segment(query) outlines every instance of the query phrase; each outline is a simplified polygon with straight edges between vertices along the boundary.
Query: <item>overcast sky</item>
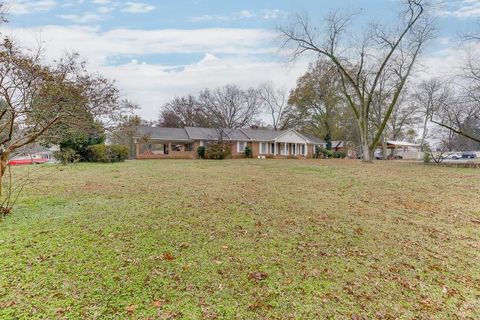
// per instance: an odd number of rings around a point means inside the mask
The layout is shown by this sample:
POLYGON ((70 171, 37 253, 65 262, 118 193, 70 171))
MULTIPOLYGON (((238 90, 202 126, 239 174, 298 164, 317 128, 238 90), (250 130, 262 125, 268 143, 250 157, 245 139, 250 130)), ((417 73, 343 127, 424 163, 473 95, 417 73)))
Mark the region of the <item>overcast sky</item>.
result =
MULTIPOLYGON (((137 113, 147 119, 157 119, 161 105, 175 96, 198 92, 204 88, 234 83, 244 87, 255 86, 269 80, 279 87, 292 88, 297 79, 306 69, 311 57, 305 57, 295 63, 289 62, 275 40, 275 26, 286 24, 291 16, 297 13, 308 13, 312 21, 320 21, 331 9, 344 8, 360 14, 356 20, 359 26, 368 21, 387 22, 394 20, 400 0, 264 0, 160 0, 156 1, 86 0, 12 0, 7 2, 9 23, 0 28, 2 33, 11 35, 26 46, 37 46, 40 42, 50 59, 57 57, 68 51, 77 51, 88 62, 89 68, 117 81, 124 97, 137 102, 142 109, 137 113)), ((475 29, 480 21, 480 0, 451 0, 438 2, 435 13, 440 27, 439 36, 423 58, 422 65, 428 74, 440 74, 456 67, 458 63, 458 34, 475 29)))

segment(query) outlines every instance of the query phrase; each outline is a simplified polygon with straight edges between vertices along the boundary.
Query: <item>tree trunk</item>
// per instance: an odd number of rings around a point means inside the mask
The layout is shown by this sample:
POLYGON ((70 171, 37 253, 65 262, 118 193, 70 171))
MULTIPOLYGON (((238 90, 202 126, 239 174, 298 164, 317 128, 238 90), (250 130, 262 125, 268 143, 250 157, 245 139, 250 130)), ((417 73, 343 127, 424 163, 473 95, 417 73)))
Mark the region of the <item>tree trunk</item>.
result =
POLYGON ((9 157, 9 153, 3 153, 0 157, 0 197, 1 199, 3 188, 3 178, 7 168, 8 159, 9 157))
POLYGON ((424 146, 426 138, 428 132, 427 131, 428 120, 428 116, 426 116, 424 121, 421 141, 420 145, 421 144, 422 151, 424 150, 424 146))
POLYGON ((373 160, 373 156, 369 147, 368 136, 368 129, 366 123, 359 123, 360 132, 360 136, 362 152, 362 161, 367 163, 371 163, 373 160))

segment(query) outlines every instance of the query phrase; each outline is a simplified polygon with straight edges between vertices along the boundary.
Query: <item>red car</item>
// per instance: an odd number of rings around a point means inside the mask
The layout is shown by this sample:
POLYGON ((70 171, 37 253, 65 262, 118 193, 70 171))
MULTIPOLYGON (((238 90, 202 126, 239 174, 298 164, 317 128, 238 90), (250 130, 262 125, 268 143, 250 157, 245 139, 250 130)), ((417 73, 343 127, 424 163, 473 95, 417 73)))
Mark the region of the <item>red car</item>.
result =
POLYGON ((42 164, 47 162, 48 160, 49 159, 41 158, 26 156, 22 156, 20 157, 15 157, 12 159, 8 161, 8 165, 17 165, 36 164, 42 164))

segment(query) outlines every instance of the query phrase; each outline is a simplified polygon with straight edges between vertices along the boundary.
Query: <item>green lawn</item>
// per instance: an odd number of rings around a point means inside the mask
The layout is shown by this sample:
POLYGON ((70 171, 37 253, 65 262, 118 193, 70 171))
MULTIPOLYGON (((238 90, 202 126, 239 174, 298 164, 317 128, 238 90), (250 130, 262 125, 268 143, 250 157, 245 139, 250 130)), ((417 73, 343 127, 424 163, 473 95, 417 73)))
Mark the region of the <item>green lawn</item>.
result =
MULTIPOLYGON (((379 162, 370 165, 348 160, 280 160, 166 161, 133 161, 117 164, 80 164, 69 166, 48 165, 29 167, 36 181, 24 191, 13 214, 0 223, 0 319, 64 318, 113 319, 354 319, 480 319, 480 170, 438 167, 402 162, 379 162)), ((25 172, 27 167, 14 169, 25 172)))

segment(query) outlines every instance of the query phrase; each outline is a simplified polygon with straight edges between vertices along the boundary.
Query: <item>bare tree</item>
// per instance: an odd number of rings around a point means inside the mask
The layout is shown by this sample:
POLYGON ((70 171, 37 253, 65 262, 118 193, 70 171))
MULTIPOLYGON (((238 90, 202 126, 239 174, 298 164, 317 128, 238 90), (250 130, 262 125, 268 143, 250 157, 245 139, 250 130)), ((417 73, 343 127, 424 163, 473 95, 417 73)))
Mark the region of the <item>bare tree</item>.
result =
POLYGON ((200 94, 198 100, 205 115, 211 123, 212 127, 221 128, 241 128, 247 126, 252 123, 261 111, 262 101, 258 90, 252 88, 244 90, 235 85, 226 85, 226 86, 218 88, 212 90, 208 89, 203 90, 200 94))
POLYGON ((271 118, 271 123, 275 131, 284 129, 286 111, 288 104, 288 95, 285 89, 275 89, 272 83, 268 82, 260 86, 259 91, 260 96, 265 106, 267 113, 271 118))
MULTIPOLYGON (((468 49, 464 72, 457 83, 453 98, 449 99, 442 97, 438 108, 435 109, 430 118, 430 121, 459 135, 480 143, 480 62, 478 58, 479 50, 472 51, 468 49)), ((469 41, 479 41, 478 38, 471 37, 469 41)))
POLYGON ((189 95, 185 97, 177 97, 163 106, 160 112, 159 125, 165 127, 204 127, 210 125, 204 111, 195 96, 189 95))
POLYGON ((429 133, 429 120, 434 116, 435 111, 439 109, 441 105, 446 103, 446 101, 450 100, 451 94, 451 90, 447 84, 441 80, 436 78, 432 78, 421 82, 417 85, 415 90, 411 97, 411 103, 417 106, 417 111, 422 119, 422 133, 420 141, 420 145, 424 146, 429 133))
POLYGON ((426 43, 433 35, 434 29, 430 20, 426 18, 423 0, 405 0, 405 9, 401 14, 398 25, 392 29, 379 25, 373 24, 369 30, 363 34, 359 43, 355 41, 353 33, 347 29, 353 15, 342 15, 337 12, 332 13, 326 21, 327 27, 326 31, 319 34, 306 17, 298 17, 296 22, 291 26, 280 30, 285 47, 292 47, 294 58, 306 52, 311 52, 330 60, 336 67, 342 82, 342 92, 356 118, 363 152, 363 160, 368 162, 372 160, 374 151, 377 147, 386 126, 416 62, 426 43), (369 135, 371 131, 370 115, 375 94, 382 78, 388 79, 387 84, 392 95, 386 104, 386 111, 380 125, 373 135, 369 135))

